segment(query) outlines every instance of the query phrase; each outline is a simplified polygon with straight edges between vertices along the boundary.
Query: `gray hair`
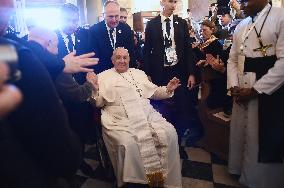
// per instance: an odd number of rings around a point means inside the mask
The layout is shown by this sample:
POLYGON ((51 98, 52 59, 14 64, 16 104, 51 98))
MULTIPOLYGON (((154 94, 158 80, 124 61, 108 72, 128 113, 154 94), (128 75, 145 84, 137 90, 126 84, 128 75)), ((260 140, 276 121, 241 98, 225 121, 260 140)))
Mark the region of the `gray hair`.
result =
POLYGON ((109 0, 105 2, 103 8, 105 13, 105 11, 106 7, 110 4, 112 3, 120 7, 119 3, 115 0, 109 0))
POLYGON ((114 58, 118 50, 122 50, 126 51, 129 58, 130 60, 130 55, 127 49, 123 47, 117 47, 113 52, 113 54, 111 58, 112 61, 114 61, 114 58))

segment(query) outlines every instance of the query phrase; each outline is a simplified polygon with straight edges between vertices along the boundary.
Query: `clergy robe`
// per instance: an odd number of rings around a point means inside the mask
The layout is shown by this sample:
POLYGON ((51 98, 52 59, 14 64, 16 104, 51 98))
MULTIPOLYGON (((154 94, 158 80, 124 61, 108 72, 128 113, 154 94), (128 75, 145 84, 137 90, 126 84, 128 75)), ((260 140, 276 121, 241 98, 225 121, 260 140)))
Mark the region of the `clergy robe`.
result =
POLYGON ((138 183, 143 184, 147 184, 146 171, 157 170, 161 170, 165 179, 165 187, 171 187, 176 188, 181 187, 181 173, 180 160, 177 135, 175 128, 162 117, 150 104, 149 98, 156 99, 164 99, 172 96, 166 92, 166 87, 159 87, 150 82, 144 72, 140 70, 131 68, 126 73, 119 74, 113 68, 98 74, 99 89, 95 97, 97 106, 102 108, 102 114, 101 119, 103 127, 103 137, 106 145, 114 168, 115 174, 117 178, 118 186, 122 186, 126 182, 138 183), (137 88, 141 89, 139 94, 136 90, 137 88))
MULTIPOLYGON (((255 32, 253 28, 245 40, 243 54, 241 51, 241 42, 243 37, 243 33, 248 31, 248 30, 252 24, 252 19, 249 17, 244 20, 238 25, 234 35, 234 42, 231 50, 227 68, 228 76, 228 88, 236 86, 243 88, 249 88, 253 87, 258 91, 268 95, 271 95, 283 85, 284 77, 284 9, 273 7, 268 16, 261 33, 261 37, 264 45, 270 44, 274 45, 266 51, 268 56, 277 55, 277 60, 274 66, 263 76, 260 79, 256 80, 256 74, 252 72, 244 72, 243 69, 244 65, 242 62, 241 53, 250 58, 263 57, 262 53, 252 51, 260 46, 255 32)), ((229 172, 235 174, 241 174, 240 182, 245 185, 251 188, 284 188, 284 163, 261 163, 258 161, 259 147, 259 132, 258 109, 258 99, 251 99, 245 107, 234 103, 231 121, 230 145, 229 158, 229 172)), ((267 5, 262 11, 264 13, 256 24, 256 29, 259 32, 271 5, 267 5)), ((255 19, 261 15, 261 11, 260 13, 255 19)), ((269 139, 273 140, 273 135, 269 139)))

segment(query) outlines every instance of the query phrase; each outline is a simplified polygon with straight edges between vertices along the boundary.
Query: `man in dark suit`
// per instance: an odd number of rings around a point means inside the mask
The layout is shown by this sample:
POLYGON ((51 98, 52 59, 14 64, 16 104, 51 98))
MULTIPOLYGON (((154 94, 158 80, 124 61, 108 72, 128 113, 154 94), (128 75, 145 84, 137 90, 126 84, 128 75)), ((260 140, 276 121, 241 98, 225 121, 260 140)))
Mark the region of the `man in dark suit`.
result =
MULTIPOLYGON (((58 37, 58 56, 59 58, 63 58, 68 54, 72 52, 76 52, 76 55, 81 55, 86 53, 90 51, 88 48, 88 43, 89 37, 88 39, 89 30, 85 28, 81 27, 78 27, 79 19, 79 9, 74 5, 70 3, 65 3, 67 4, 62 5, 60 9, 60 13, 62 21, 61 27, 59 30, 55 30, 58 37)), ((78 73, 73 75, 76 80, 79 84, 83 84, 86 80, 85 79, 86 74, 84 73, 78 73)))
POLYGON ((190 89, 194 87, 195 83, 194 71, 195 67, 194 56, 191 48, 188 43, 189 39, 189 35, 187 22, 183 19, 173 15, 173 11, 175 10, 177 1, 175 0, 162 0, 161 5, 163 9, 162 13, 148 22, 145 34, 145 71, 154 83, 158 85, 164 85, 173 77, 178 77, 183 85, 176 90, 174 97, 162 105, 162 113, 176 128, 180 139, 182 137, 184 132, 188 127, 190 117, 196 116, 196 111, 192 103, 193 99, 192 100, 190 89))
POLYGON ((128 25, 120 22, 120 7, 118 3, 114 1, 107 1, 104 6, 104 20, 94 25, 90 29, 90 49, 96 53, 96 57, 99 57, 100 63, 94 67, 95 72, 98 73, 113 67, 111 59, 112 54, 114 49, 118 47, 123 47, 127 49, 130 55, 131 60, 130 65, 132 67, 136 67, 134 61, 135 63, 134 52, 134 41, 131 29, 128 25))
MULTIPOLYGON (((92 91, 92 87, 90 83, 86 81, 86 73, 81 73, 73 75, 69 74, 61 73, 58 77, 55 82, 56 88, 62 100, 67 112, 71 127, 77 134, 80 138, 83 148, 85 144, 93 142, 95 138, 95 124, 93 116, 94 110, 93 106, 86 100, 91 97, 92 91)), ((68 54, 76 51, 76 55, 80 55, 86 53, 88 50, 88 30, 83 28, 78 28, 79 16, 79 10, 74 4, 68 3, 61 6, 62 28, 56 31, 58 38, 58 57, 61 58, 65 57, 68 54)), ((94 175, 92 168, 83 160, 80 168, 83 173, 90 176, 94 175)))

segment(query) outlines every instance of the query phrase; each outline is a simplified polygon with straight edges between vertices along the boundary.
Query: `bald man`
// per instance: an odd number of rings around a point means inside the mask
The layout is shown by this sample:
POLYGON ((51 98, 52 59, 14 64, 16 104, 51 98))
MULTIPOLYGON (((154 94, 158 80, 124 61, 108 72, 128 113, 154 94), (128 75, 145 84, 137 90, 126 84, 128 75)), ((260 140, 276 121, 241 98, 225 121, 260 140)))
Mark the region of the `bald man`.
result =
MULTIPOLYGON (((74 79, 72 74, 64 73, 60 73, 55 80, 55 85, 58 93, 63 103, 67 113, 71 129, 79 136, 83 149, 85 144, 85 143, 89 142, 94 139, 95 133, 95 123, 93 119, 93 108, 89 102, 88 102, 92 95, 94 87, 91 80, 87 79, 82 85, 78 84, 76 80, 74 79)), ((58 41, 56 33, 42 28, 35 28, 30 32, 29 39, 29 43, 33 46, 32 48, 37 54, 41 52, 37 51, 39 47, 38 44, 43 48, 54 55, 57 55, 58 51, 58 41)), ((81 166, 81 170, 85 175, 92 176, 94 175, 92 168, 86 163, 82 160, 81 166)), ((82 151, 84 154, 84 149, 82 151)))
POLYGON ((104 20, 94 25, 90 29, 90 45, 91 49, 96 53, 96 57, 100 58, 100 63, 94 67, 95 73, 99 73, 112 67, 111 58, 113 51, 118 47, 123 47, 127 49, 130 55, 130 67, 135 67, 134 48, 134 40, 131 32, 131 28, 126 24, 120 22, 120 7, 118 3, 114 1, 107 1, 104 6, 104 20))

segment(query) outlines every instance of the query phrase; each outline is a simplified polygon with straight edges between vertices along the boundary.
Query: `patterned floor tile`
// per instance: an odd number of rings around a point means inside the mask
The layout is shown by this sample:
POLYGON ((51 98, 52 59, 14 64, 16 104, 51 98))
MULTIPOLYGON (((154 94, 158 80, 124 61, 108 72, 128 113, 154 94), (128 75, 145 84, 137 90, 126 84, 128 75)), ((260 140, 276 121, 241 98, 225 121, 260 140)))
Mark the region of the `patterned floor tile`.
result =
POLYGON ((183 177, 182 180, 182 184, 183 188, 214 188, 213 182, 206 181, 202 180, 195 179, 183 177))
POLYGON ((238 188, 238 187, 227 185, 222 184, 214 183, 214 188, 238 188))
POLYGON ((89 147, 87 151, 85 153, 85 157, 84 155, 85 159, 90 159, 99 161, 100 157, 99 156, 98 149, 97 151, 96 147, 89 147))
POLYGON ((228 164, 228 162, 219 158, 216 154, 211 153, 211 158, 212 164, 216 164, 223 165, 227 166, 228 164))
POLYGON ((184 147, 180 147, 179 150, 179 154, 181 159, 186 159, 184 160, 188 159, 188 157, 187 152, 186 152, 184 147))
POLYGON ((102 181, 113 182, 113 180, 108 179, 107 176, 104 171, 103 167, 100 165, 95 169, 95 173, 94 178, 97 179, 101 180, 102 181))
POLYGON ((209 164, 197 162, 186 160, 183 161, 182 170, 182 175, 183 177, 187 177, 197 179, 209 181, 213 181, 213 177, 211 164, 209 164))
POLYGON ((72 182, 69 182, 71 186, 69 187, 80 187, 86 182, 88 178, 86 177, 80 176, 78 175, 77 174, 73 180, 69 180, 72 182))
POLYGON ((222 165, 212 164, 213 178, 215 183, 221 183, 219 184, 229 185, 237 187, 241 187, 240 186, 238 182, 236 178, 235 180, 228 172, 228 171, 227 167, 222 165))
POLYGON ((94 171, 100 164, 98 161, 90 159, 85 159, 86 163, 90 165, 93 169, 94 171))
POLYGON ((80 187, 83 188, 112 188, 113 186, 113 184, 108 182, 101 181, 96 179, 89 179, 80 187))
POLYGON ((206 151, 200 148, 188 147, 190 148, 186 148, 185 151, 186 151, 190 161, 193 161, 206 163, 210 164, 211 162, 211 157, 210 153, 209 153, 206 151))

